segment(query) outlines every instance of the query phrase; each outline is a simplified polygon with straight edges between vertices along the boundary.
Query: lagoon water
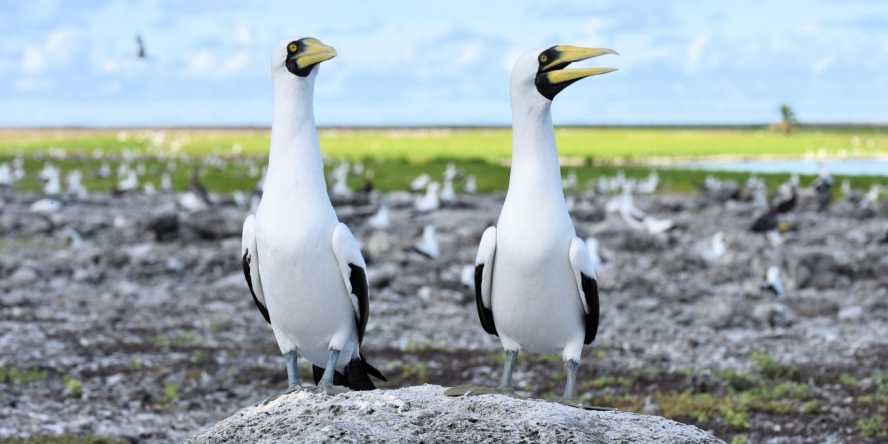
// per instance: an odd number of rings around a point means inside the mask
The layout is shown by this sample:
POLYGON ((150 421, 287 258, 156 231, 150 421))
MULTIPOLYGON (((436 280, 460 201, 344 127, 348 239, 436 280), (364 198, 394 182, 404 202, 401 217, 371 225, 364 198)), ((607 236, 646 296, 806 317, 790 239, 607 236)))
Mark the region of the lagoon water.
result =
POLYGON ((822 162, 805 160, 753 161, 711 162, 690 163, 681 167, 683 168, 718 171, 761 173, 794 173, 802 175, 815 175, 819 173, 821 162, 831 175, 857 175, 888 176, 888 160, 866 159, 854 159, 852 160, 835 160, 822 162))

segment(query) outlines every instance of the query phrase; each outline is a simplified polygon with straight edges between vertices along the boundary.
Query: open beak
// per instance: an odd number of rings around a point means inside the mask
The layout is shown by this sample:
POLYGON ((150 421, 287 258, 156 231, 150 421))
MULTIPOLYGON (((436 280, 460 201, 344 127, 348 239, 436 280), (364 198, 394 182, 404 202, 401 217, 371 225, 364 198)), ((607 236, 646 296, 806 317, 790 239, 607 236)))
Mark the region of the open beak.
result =
POLYGON ((564 69, 571 63, 588 59, 607 54, 619 55, 616 51, 604 48, 587 48, 564 45, 560 45, 553 48, 555 57, 546 65, 540 68, 551 84, 556 84, 574 81, 587 77, 612 72, 617 70, 617 68, 597 68, 575 69, 568 70, 564 69))
POLYGON ((333 47, 325 45, 315 39, 309 39, 303 40, 303 50, 293 55, 291 58, 296 64, 299 69, 303 69, 316 64, 332 59, 338 55, 336 51, 333 47))

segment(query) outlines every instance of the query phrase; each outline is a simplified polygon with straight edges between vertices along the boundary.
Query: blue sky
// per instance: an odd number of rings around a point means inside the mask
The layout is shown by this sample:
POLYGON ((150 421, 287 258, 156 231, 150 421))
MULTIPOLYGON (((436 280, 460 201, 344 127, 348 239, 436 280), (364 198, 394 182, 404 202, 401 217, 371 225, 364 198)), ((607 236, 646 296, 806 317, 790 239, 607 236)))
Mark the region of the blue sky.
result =
POLYGON ((621 71, 581 81, 558 96, 552 110, 557 124, 619 124, 756 123, 777 120, 779 103, 791 103, 802 122, 888 122, 888 2, 859 0, 757 1, 708 2, 696 1, 450 1, 437 3, 406 1, 266 1, 258 2, 210 1, 0 0, 0 126, 235 125, 269 125, 271 118, 270 52, 277 42, 290 35, 309 35, 335 47, 341 56, 323 64, 316 91, 316 118, 322 125, 480 125, 509 123, 508 80, 512 62, 526 49, 561 44, 613 48, 622 56, 603 56, 580 66, 617 66, 621 71), (135 34, 144 36, 148 59, 136 58, 135 34))

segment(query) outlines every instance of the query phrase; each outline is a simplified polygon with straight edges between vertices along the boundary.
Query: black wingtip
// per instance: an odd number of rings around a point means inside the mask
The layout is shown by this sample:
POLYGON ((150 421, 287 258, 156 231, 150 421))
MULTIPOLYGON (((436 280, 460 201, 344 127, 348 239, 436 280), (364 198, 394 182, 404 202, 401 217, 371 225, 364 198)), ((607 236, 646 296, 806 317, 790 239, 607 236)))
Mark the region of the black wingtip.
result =
POLYGON ((381 381, 388 382, 387 378, 383 376, 383 374, 377 369, 368 363, 363 356, 361 358, 363 366, 366 371, 369 375, 373 376, 381 381))
POLYGON ((489 334, 496 336, 499 336, 495 326, 492 310, 485 307, 484 308, 482 296, 482 281, 484 264, 478 264, 475 268, 475 287, 476 305, 480 321, 484 330, 489 334))
POLYGON ((254 301, 256 305, 260 312, 267 322, 267 323, 271 324, 269 314, 267 309, 258 299, 253 288, 252 281, 250 273, 250 266, 249 261, 247 258, 249 254, 249 250, 247 249, 242 258, 242 262, 244 274, 249 288, 254 301))
POLYGON ((585 331, 584 344, 588 345, 592 343, 596 337, 599 325, 600 312, 599 297, 596 279, 581 273, 581 285, 586 302, 590 312, 585 317, 585 331))

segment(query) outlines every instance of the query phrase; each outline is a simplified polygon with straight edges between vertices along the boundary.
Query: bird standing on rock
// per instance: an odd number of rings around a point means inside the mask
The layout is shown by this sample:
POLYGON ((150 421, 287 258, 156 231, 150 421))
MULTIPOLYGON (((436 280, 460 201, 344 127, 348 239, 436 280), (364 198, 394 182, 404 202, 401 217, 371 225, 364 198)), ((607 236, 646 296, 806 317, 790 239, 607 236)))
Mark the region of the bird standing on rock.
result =
POLYGON ((271 66, 274 90, 274 110, 269 161, 263 196, 256 213, 246 218, 243 231, 242 258, 244 273, 256 304, 265 319, 270 323, 281 352, 286 356, 289 385, 284 393, 267 398, 266 403, 284 394, 302 390, 333 394, 345 391, 340 385, 355 390, 376 389, 368 375, 385 380, 379 371, 369 365, 360 352, 369 315, 368 284, 365 264, 357 243, 347 226, 339 222, 328 195, 313 113, 313 94, 319 64, 336 56, 336 50, 313 38, 286 39, 274 49, 271 66), (316 388, 302 387, 297 372, 297 353, 312 363, 316 388))
POLYGON ((612 72, 614 68, 564 69, 571 63, 606 54, 616 54, 613 50, 565 46, 530 51, 519 58, 512 71, 510 91, 512 108, 513 142, 512 166, 508 192, 497 226, 488 228, 483 234, 475 264, 476 304, 482 326, 487 333, 499 336, 505 350, 506 362, 500 386, 494 389, 471 386, 454 387, 446 393, 451 396, 498 393, 518 398, 513 388, 512 374, 518 354, 522 349, 548 354, 561 353, 567 370, 567 381, 564 394, 559 403, 582 408, 577 396, 576 379, 582 347, 595 339, 599 318, 599 303, 595 268, 589 251, 583 240, 577 237, 566 207, 551 112, 552 99, 569 85, 585 77, 612 72))

